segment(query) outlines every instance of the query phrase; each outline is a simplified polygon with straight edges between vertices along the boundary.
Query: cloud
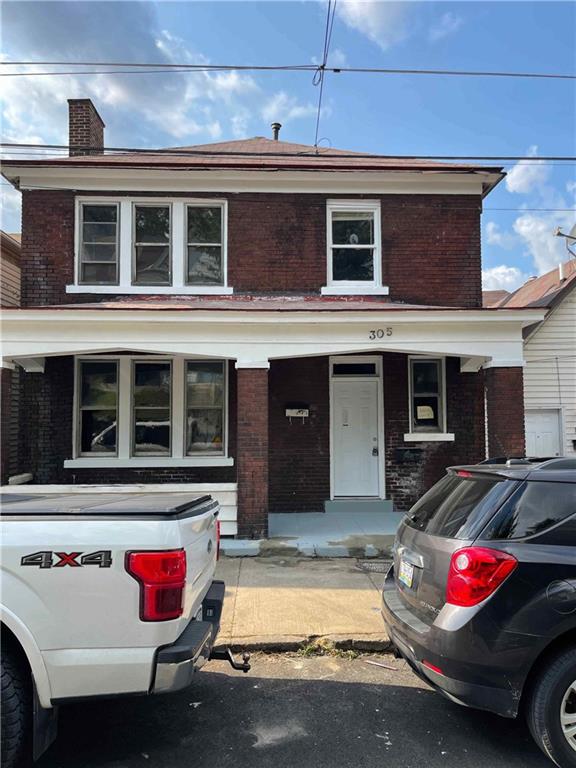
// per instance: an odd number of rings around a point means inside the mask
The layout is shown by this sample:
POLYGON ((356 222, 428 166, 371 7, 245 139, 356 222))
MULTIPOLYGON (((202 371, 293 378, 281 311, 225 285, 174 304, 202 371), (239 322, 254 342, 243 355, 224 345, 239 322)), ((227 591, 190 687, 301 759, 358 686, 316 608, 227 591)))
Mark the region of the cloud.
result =
MULTIPOLYGON (((303 103, 299 102, 297 98, 284 91, 279 91, 272 96, 263 106, 261 110, 261 114, 264 119, 268 121, 278 121, 285 124, 292 120, 315 116, 317 111, 317 105, 311 102, 303 103)), ((321 115, 329 115, 331 110, 329 106, 324 106, 321 111, 321 115)))
MULTIPOLYGON (((329 51, 328 62, 328 66, 335 67, 343 67, 348 65, 348 60, 345 52, 338 48, 332 49, 329 51)), ((322 62, 318 56, 312 56, 311 60, 313 64, 318 65, 322 62)))
MULTIPOLYGON (((509 192, 523 194, 527 194, 546 182, 549 177, 550 169, 541 161, 531 160, 523 161, 521 160, 509 170, 506 180, 506 187, 509 192)), ((527 158, 531 158, 537 156, 538 152, 538 145, 532 145, 527 152, 527 158)))
POLYGON ((463 25, 463 19, 452 12, 449 11, 444 13, 438 21, 430 27, 428 35, 429 41, 433 43, 437 42, 455 33, 463 25))
POLYGON ((576 211, 551 214, 536 214, 527 212, 518 217, 513 224, 513 229, 521 239, 528 253, 532 258, 539 275, 554 269, 559 263, 566 261, 569 257, 567 253, 564 238, 555 237, 554 232, 559 225, 565 231, 569 231, 576 221, 576 211))
POLYGON ((512 249, 517 243, 517 238, 514 234, 507 232, 503 232, 495 222, 489 221, 486 225, 486 240, 489 245, 495 245, 508 250, 512 249))
POLYGON ((407 18, 410 11, 410 3, 392 2, 383 2, 379 0, 346 0, 337 4, 336 11, 339 18, 349 27, 361 33, 385 51, 395 44, 400 43, 408 37, 409 29, 407 18))
POLYGON ((525 282, 528 276, 524 274, 516 267, 504 265, 500 265, 482 271, 482 284, 483 290, 505 290, 512 292, 525 282))

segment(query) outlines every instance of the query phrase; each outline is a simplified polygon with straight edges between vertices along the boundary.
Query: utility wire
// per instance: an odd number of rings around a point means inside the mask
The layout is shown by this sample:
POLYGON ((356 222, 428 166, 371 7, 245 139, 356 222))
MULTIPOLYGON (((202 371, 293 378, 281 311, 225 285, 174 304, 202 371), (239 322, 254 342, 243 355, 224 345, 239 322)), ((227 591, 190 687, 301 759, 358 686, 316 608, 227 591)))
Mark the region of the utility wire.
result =
MULTIPOLYGON (((520 161, 527 165, 531 163, 538 164, 554 162, 565 163, 576 162, 576 156, 569 155, 545 156, 504 155, 436 155, 382 154, 357 153, 352 151, 348 154, 319 150, 318 152, 312 151, 291 152, 268 151, 264 152, 248 151, 232 151, 192 149, 186 147, 178 148, 156 149, 128 147, 107 147, 106 152, 175 156, 208 157, 251 157, 255 158, 278 157, 294 157, 298 158, 315 157, 342 159, 428 160, 445 160, 520 161)), ((0 142, 0 147, 11 148, 7 151, 17 150, 29 150, 39 153, 47 149, 53 149, 65 151, 69 151, 69 145, 61 144, 40 144, 9 142, 0 142)), ((102 147, 91 146, 75 147, 87 152, 92 151, 102 152, 102 147)), ((79 155, 78 160, 83 159, 79 155)))
POLYGON ((336 5, 337 0, 328 0, 323 51, 321 62, 316 71, 312 82, 314 86, 319 86, 319 91, 315 130, 314 148, 318 149, 318 138, 322 103, 324 83, 326 67, 331 39, 336 5))
MULTIPOLYGON (((315 72, 319 66, 313 64, 293 65, 259 65, 207 64, 106 62, 34 61, 1 61, 0 66, 26 66, 109 67, 123 68, 116 72, 109 69, 80 72, 75 70, 48 72, 28 72, 4 73, 0 76, 24 76, 127 73, 136 74, 147 74, 154 71, 206 72, 219 71, 308 71, 315 72)), ((481 77, 547 79, 576 80, 576 74, 532 72, 489 71, 467 70, 426 69, 335 66, 330 67, 324 62, 324 71, 340 73, 439 76, 468 77, 481 77)))

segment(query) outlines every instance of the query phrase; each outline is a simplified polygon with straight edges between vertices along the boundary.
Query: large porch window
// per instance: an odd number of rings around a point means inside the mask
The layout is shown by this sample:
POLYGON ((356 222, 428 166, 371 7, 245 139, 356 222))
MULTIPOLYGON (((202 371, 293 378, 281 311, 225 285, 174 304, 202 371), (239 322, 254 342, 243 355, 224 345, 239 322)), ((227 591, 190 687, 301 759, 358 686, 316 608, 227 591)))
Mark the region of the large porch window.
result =
POLYGON ((227 456, 228 407, 227 388, 227 362, 220 360, 189 360, 178 357, 166 358, 123 355, 118 357, 98 356, 76 359, 74 458, 66 462, 66 466, 149 466, 226 465, 234 463, 227 456))

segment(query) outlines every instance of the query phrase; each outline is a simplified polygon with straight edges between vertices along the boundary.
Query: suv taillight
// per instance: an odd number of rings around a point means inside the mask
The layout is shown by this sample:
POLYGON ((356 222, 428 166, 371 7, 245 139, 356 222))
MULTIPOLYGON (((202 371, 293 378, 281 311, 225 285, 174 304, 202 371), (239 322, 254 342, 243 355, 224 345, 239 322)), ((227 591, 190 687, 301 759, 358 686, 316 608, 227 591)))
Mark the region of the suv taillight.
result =
POLYGON ((503 582, 518 565, 518 561, 510 554, 489 548, 477 547, 470 547, 461 549, 453 553, 448 574, 446 593, 446 602, 457 606, 472 606, 479 603, 491 595, 503 582))
POLYGON ((140 583, 140 617, 142 621, 163 621, 178 618, 183 612, 183 596, 186 578, 186 554, 184 550, 169 550, 165 551, 151 551, 131 552, 126 555, 126 571, 140 583))

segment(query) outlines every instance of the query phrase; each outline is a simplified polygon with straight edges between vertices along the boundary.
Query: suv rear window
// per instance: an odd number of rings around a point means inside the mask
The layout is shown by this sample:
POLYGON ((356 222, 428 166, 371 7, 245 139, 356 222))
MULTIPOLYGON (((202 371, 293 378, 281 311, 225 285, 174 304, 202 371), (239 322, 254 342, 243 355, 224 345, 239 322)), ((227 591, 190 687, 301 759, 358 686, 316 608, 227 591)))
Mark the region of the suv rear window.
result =
POLYGON ((529 481, 521 484, 503 506, 482 534, 482 539, 520 539, 540 533, 576 513, 576 484, 539 481, 529 481))
POLYGON ((503 478, 477 475, 470 477, 464 477, 453 473, 446 476, 428 491, 411 509, 405 522, 411 527, 429 534, 448 538, 463 539, 473 538, 484 518, 485 514, 495 509, 511 488, 511 484, 503 478))

